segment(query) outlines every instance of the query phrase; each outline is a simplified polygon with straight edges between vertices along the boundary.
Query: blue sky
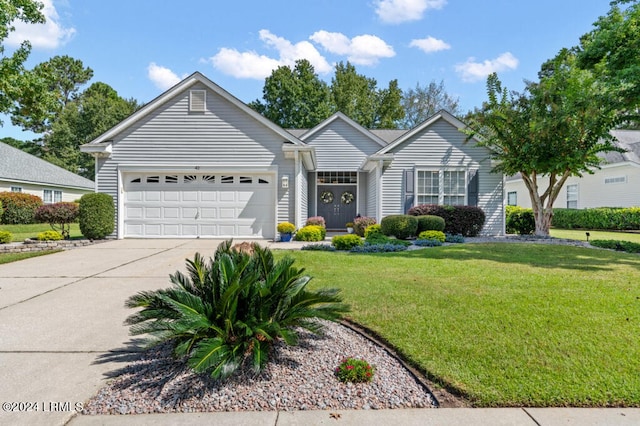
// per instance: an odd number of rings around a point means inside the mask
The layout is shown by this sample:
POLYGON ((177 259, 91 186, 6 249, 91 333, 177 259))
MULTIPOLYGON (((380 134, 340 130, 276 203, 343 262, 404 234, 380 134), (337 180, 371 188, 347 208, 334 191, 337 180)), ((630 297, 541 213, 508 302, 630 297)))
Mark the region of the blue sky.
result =
MULTIPOLYGON (((448 93, 459 98, 463 113, 480 105, 486 98, 485 83, 487 74, 495 70, 508 89, 523 90, 525 80, 535 80, 541 64, 555 55, 561 48, 577 45, 581 35, 589 31, 597 18, 609 10, 609 0, 335 0, 238 0, 232 1, 198 0, 183 1, 155 0, 45 0, 46 25, 16 25, 16 30, 5 42, 8 54, 19 41, 29 38, 34 48, 27 64, 29 68, 56 55, 70 55, 95 70, 92 82, 102 81, 110 85, 123 97, 148 102, 191 72, 199 71, 243 101, 248 102, 261 97, 264 80, 278 65, 294 65, 295 60, 305 58, 311 61, 321 78, 330 83, 334 64, 340 61, 352 61, 359 73, 376 79, 379 87, 386 87, 390 80, 397 79, 402 90, 443 80, 448 93)), ((0 135, 30 140, 32 136, 12 127, 7 117, 0 135)))

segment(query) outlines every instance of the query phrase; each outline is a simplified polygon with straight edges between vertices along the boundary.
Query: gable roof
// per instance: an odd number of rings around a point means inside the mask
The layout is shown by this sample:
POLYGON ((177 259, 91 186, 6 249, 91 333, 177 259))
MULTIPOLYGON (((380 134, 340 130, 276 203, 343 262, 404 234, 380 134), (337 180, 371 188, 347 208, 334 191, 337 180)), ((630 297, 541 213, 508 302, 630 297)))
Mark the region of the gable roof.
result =
POLYGON ((88 190, 94 191, 94 182, 16 148, 0 142, 0 180, 13 181, 23 183, 29 183, 88 190))
POLYGON ((421 132, 426 128, 430 126, 437 121, 441 119, 445 121, 460 130, 466 127, 464 123, 445 110, 441 110, 427 119, 419 125, 404 133, 385 147, 376 153, 376 155, 391 153, 390 152, 395 148, 413 136, 421 132))
POLYGON ((351 127, 362 134, 382 147, 386 146, 386 142, 379 137, 356 122, 341 112, 337 112, 311 129, 300 135, 300 139, 304 141, 328 126, 335 121, 342 120, 351 127))
POLYGON ((617 140, 612 143, 617 146, 628 151, 623 153, 615 152, 608 152, 599 154, 606 164, 612 164, 626 162, 631 162, 640 164, 640 130, 612 130, 611 133, 617 140))
POLYGON ((90 150, 90 145, 96 145, 111 139, 124 130, 133 124, 151 113, 174 97, 195 84, 200 83, 204 85, 210 90, 223 98, 253 118, 279 135, 285 140, 296 145, 305 145, 298 138, 280 127, 252 109, 243 102, 219 86, 199 72, 196 71, 157 97, 127 118, 116 125, 87 144, 82 145, 90 150))

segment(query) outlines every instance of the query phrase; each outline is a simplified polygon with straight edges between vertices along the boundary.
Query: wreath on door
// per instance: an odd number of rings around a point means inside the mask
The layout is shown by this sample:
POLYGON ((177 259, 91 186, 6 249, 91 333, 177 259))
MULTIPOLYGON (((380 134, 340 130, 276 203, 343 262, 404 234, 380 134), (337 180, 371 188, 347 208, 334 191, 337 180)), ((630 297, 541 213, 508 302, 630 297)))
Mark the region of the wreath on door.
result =
POLYGON ((330 191, 324 191, 320 196, 320 200, 325 204, 329 204, 329 203, 333 202, 334 198, 334 194, 330 191))
POLYGON ((350 204, 354 201, 354 197, 353 193, 349 192, 350 191, 346 191, 342 193, 341 198, 341 202, 345 204, 350 204))

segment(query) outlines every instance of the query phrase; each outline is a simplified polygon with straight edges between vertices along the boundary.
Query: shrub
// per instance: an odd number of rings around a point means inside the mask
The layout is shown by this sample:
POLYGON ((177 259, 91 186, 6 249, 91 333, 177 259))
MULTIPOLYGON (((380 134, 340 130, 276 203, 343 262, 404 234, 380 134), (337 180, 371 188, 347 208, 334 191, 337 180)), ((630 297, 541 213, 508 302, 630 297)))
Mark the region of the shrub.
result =
POLYGON ((332 245, 338 250, 349 250, 356 246, 363 245, 363 240, 357 235, 350 234, 346 235, 340 235, 332 237, 332 245))
POLYGON ((336 249, 335 247, 330 244, 310 244, 301 247, 301 250, 318 251, 335 251, 336 249))
POLYGON ((0 244, 6 244, 12 242, 13 239, 13 235, 8 231, 0 231, 0 244))
POLYGON ((115 212, 113 200, 110 195, 103 193, 91 193, 83 195, 80 199, 78 220, 80 229, 83 236, 89 239, 102 239, 111 234, 115 228, 115 212))
POLYGON ((2 219, 3 211, 2 202, 0 199, 0 223, 2 223, 2 219))
POLYGON ((370 244, 368 245, 381 244, 389 244, 405 246, 405 247, 411 245, 411 242, 388 237, 383 234, 379 233, 370 233, 368 237, 365 240, 365 245, 370 244))
POLYGON ((579 209, 554 209, 554 214, 552 220, 552 227, 562 229, 574 229, 578 228, 587 229, 614 230, 636 230, 640 229, 640 207, 617 208, 601 207, 603 208, 579 209))
POLYGON ((364 236, 366 238, 372 234, 382 234, 381 226, 379 224, 376 224, 365 227, 364 236))
POLYGON ((299 341, 298 327, 317 333, 322 327, 315 319, 335 320, 349 308, 341 302, 337 289, 310 291, 306 287, 311 277, 303 274, 304 270, 293 267, 294 259, 289 256, 275 262, 271 251, 254 242, 252 254, 231 250, 231 241, 226 241, 219 246, 212 259, 207 260, 198 252, 192 260, 187 260, 186 275, 179 271, 169 277, 173 286, 165 289, 141 292, 129 298, 126 303, 127 308, 143 308, 126 319, 132 335, 150 334, 146 343, 151 346, 166 342, 172 345, 174 355, 178 358, 186 357, 188 365, 197 372, 207 372, 214 378, 227 378, 239 368, 247 366, 256 374, 266 366, 273 341, 280 338, 287 344, 294 345, 299 341))
POLYGON ((446 240, 446 236, 443 232, 439 231, 429 230, 430 231, 425 231, 421 232, 418 236, 418 239, 423 240, 435 240, 439 241, 443 244, 446 240))
POLYGON ((441 241, 433 239, 418 239, 413 241, 414 245, 415 245, 423 247, 429 247, 442 246, 443 243, 441 241))
POLYGON ((597 247, 616 250, 619 251, 623 251, 631 253, 640 253, 640 244, 628 241, 608 240, 591 240, 590 244, 597 247))
POLYGON ((361 359, 351 358, 345 358, 336 369, 335 372, 337 379, 344 383, 350 382, 355 383, 364 383, 372 381, 375 373, 375 368, 370 365, 367 361, 361 359))
POLYGON ((27 224, 34 223, 34 217, 36 209, 43 204, 42 199, 34 195, 16 192, 0 192, 0 203, 2 203, 3 211, 1 218, 3 224, 27 224))
POLYGON ((292 223, 286 222, 282 222, 277 225, 277 231, 282 234, 290 234, 294 232, 296 228, 292 223))
POLYGON ((381 221, 381 229, 383 234, 389 236, 394 236, 399 239, 406 239, 415 236, 418 226, 418 221, 416 217, 408 215, 391 215, 384 217, 381 221))
POLYGON ((375 218, 361 216, 363 217, 358 217, 354 219, 354 232, 361 237, 364 237, 364 232, 365 230, 368 226, 376 224, 376 222, 375 218))
POLYGON ((362 246, 356 246, 349 250, 353 253, 373 253, 396 252, 408 250, 406 245, 393 244, 391 243, 373 244, 366 243, 362 246))
POLYGON ((480 208, 472 206, 444 206, 429 204, 423 204, 412 207, 408 212, 409 215, 419 216, 424 215, 433 215, 441 217, 445 220, 445 233, 458 234, 468 237, 476 237, 481 231, 486 219, 484 212, 480 208))
POLYGON ((527 209, 516 206, 506 206, 506 234, 513 234, 526 235, 533 234, 535 230, 535 218, 532 209, 527 209))
POLYGON ((305 226, 313 225, 320 226, 324 228, 326 228, 326 224, 324 218, 320 216, 316 216, 314 217, 310 217, 306 220, 305 226))
POLYGON ((417 216, 418 222, 418 227, 416 233, 418 234, 424 231, 432 230, 439 231, 443 232, 445 228, 445 221, 442 217, 431 215, 423 215, 417 216))
POLYGON ((43 205, 38 208, 35 213, 35 219, 40 222, 48 223, 54 231, 60 231, 60 233, 65 239, 69 239, 70 224, 77 220, 79 212, 79 208, 78 204, 71 202, 60 202, 58 203, 43 205))
POLYGON ((37 235, 37 240, 40 241, 56 241, 64 239, 62 235, 59 231, 51 230, 49 231, 42 232, 37 235))
POLYGON ((450 234, 444 234, 446 235, 445 242, 452 243, 463 243, 465 242, 465 238, 461 235, 458 234, 454 235, 450 234))
POLYGON ((315 225, 308 225, 298 230, 295 237, 296 241, 323 241, 326 234, 325 228, 315 225))

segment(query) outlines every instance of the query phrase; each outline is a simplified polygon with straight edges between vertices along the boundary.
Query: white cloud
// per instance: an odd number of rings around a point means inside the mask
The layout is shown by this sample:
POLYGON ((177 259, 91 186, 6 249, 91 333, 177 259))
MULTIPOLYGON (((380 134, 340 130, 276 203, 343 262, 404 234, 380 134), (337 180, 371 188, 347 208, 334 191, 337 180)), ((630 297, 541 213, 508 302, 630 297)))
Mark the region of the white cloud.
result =
POLYGON ((271 72, 280 66, 294 66, 296 61, 300 59, 306 59, 313 65, 316 72, 323 74, 330 72, 333 68, 311 43, 307 41, 302 41, 294 44, 284 38, 276 36, 267 30, 261 30, 259 34, 262 41, 269 47, 275 49, 278 53, 277 59, 251 51, 247 52, 241 52, 235 49, 221 48, 210 60, 214 67, 224 73, 239 78, 263 79, 271 74, 271 72))
POLYGON ((168 68, 160 66, 153 62, 149 64, 147 69, 148 73, 148 77, 155 85, 155 86, 164 91, 168 89, 176 84, 181 81, 180 77, 168 68))
POLYGON ((40 0, 44 5, 42 12, 45 16, 46 22, 42 24, 30 24, 19 21, 12 22, 16 30, 10 33, 6 40, 7 44, 14 47, 18 46, 25 40, 30 41, 33 48, 54 49, 66 44, 73 36, 76 32, 75 27, 65 28, 59 22, 59 16, 57 11, 51 0, 40 0))
POLYGON ((430 53, 450 49, 451 47, 450 45, 442 40, 430 36, 423 39, 415 39, 410 42, 409 47, 416 47, 420 49, 426 53, 430 53))
POLYGON ((374 65, 378 63, 381 58, 387 58, 395 56, 395 52, 393 48, 377 36, 369 35, 361 35, 350 39, 346 36, 340 33, 334 33, 321 30, 310 36, 311 40, 319 44, 326 50, 331 53, 339 55, 347 56, 348 60, 354 64, 361 65, 374 65))
POLYGON ((476 62, 474 57, 470 58, 464 63, 455 65, 455 69, 459 74, 464 82, 474 82, 482 80, 492 73, 516 69, 520 61, 510 52, 505 52, 496 58, 491 60, 486 60, 482 62, 476 62))
POLYGON ((446 5, 447 0, 377 0, 375 12, 384 23, 396 24, 409 21, 414 21, 422 19, 424 12, 429 9, 440 9, 446 5))

